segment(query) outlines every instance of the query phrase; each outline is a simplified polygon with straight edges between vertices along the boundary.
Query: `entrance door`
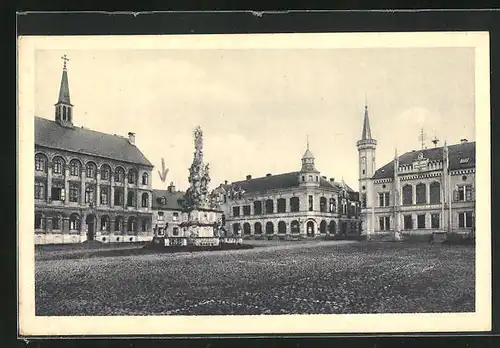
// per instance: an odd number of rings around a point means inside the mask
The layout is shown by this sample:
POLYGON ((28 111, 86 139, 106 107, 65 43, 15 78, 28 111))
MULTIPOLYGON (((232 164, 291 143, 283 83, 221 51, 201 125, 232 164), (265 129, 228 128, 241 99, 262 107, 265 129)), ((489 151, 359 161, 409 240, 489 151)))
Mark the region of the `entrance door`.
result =
POLYGON ((314 222, 310 221, 308 221, 306 226, 307 230, 307 236, 310 237, 314 237, 315 233, 314 228, 314 222))
POLYGON ((95 217, 94 215, 90 215, 86 217, 87 229, 87 239, 90 241, 94 240, 95 232, 95 217))

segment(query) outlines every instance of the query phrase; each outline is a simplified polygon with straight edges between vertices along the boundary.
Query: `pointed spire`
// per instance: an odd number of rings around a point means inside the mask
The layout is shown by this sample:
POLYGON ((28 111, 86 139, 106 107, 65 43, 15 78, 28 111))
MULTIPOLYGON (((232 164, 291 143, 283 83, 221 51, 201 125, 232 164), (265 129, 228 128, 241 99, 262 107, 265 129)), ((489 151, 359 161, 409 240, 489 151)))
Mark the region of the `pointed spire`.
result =
POLYGON ((307 134, 306 143, 306 150, 302 158, 302 159, 311 158, 309 159, 314 159, 314 156, 310 150, 310 147, 309 138, 307 134))
POLYGON ((61 81, 59 94, 58 103, 62 103, 64 104, 71 105, 70 98, 69 89, 69 85, 67 73, 67 61, 70 61, 69 60, 65 54, 64 56, 60 58, 63 60, 63 69, 61 81))
POLYGON ((361 140, 365 140, 372 139, 371 135, 371 131, 370 126, 368 114, 368 107, 366 103, 365 104, 365 110, 363 128, 362 133, 361 140))

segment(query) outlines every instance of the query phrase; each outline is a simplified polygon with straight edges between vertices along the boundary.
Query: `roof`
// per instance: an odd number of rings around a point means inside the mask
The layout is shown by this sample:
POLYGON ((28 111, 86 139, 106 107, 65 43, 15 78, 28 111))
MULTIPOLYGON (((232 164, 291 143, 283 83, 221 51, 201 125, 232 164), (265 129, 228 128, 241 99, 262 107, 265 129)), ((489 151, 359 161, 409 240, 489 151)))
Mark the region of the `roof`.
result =
MULTIPOLYGON (((232 184, 226 185, 221 185, 227 188, 233 186, 243 189, 246 193, 259 192, 263 192, 268 190, 285 189, 299 186, 299 178, 301 172, 296 171, 294 172, 284 173, 280 174, 246 180, 233 182, 232 184)), ((329 188, 334 188, 341 189, 343 184, 327 180, 322 177, 320 179, 320 187, 329 188)), ((354 192, 349 186, 345 185, 346 191, 354 192)))
POLYGON ((68 80, 67 71, 68 70, 64 69, 62 74, 61 81, 60 89, 59 93, 58 102, 59 103, 71 104, 70 99, 69 88, 69 84, 68 80))
POLYGON ((361 140, 373 139, 371 137, 371 131, 369 121, 368 112, 368 108, 366 104, 365 106, 365 110, 363 127, 362 132, 361 140))
POLYGON ((161 210, 183 210, 182 201, 184 198, 185 192, 181 191, 174 191, 172 192, 167 190, 153 189, 152 194, 153 199, 152 200, 152 209, 161 210), (161 199, 163 196, 166 200, 166 204, 161 204, 161 199))
MULTIPOLYGON (((467 142, 448 146, 449 162, 449 169, 452 170, 471 168, 475 167, 475 142, 467 142), (466 158, 470 159, 466 162, 460 164, 461 160, 466 158)), ((429 159, 431 161, 443 161, 443 147, 438 147, 436 148, 426 149, 419 151, 410 151, 398 157, 399 165, 410 165, 417 159, 420 152, 422 152, 425 158, 429 159)), ((372 178, 374 179, 391 178, 394 176, 394 162, 391 161, 376 171, 372 178)))
POLYGON ((302 158, 304 159, 305 158, 314 158, 314 156, 310 150, 311 149, 307 148, 302 158))
POLYGON ((38 117, 35 117, 35 145, 40 146, 103 157, 121 161, 153 167, 152 164, 136 146, 129 143, 128 139, 120 136, 103 133, 80 127, 75 127, 71 128, 62 126, 54 121, 38 117))

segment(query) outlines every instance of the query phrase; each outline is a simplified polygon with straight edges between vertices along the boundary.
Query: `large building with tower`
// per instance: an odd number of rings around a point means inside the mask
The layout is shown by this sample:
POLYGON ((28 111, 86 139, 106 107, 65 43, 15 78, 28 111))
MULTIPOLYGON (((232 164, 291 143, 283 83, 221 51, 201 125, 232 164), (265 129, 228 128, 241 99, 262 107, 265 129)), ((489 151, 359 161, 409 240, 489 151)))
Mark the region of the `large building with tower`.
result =
POLYGON ((70 100, 68 76, 65 59, 60 88, 59 97, 55 106, 54 121, 35 116, 35 158, 34 179, 35 217, 34 222, 35 244, 77 243, 95 240, 103 242, 126 242, 152 240, 152 195, 151 180, 153 165, 135 145, 135 134, 130 132, 127 137, 94 131, 74 124, 74 107, 70 100))
POLYGON ((241 235, 246 239, 292 239, 319 238, 354 238, 360 236, 359 201, 359 194, 343 182, 336 182, 333 178, 327 179, 315 166, 315 158, 308 145, 301 161, 301 170, 279 174, 268 174, 263 177, 253 178, 249 175, 243 180, 230 183, 226 182, 215 189, 213 194, 218 195, 218 200, 221 204, 220 209, 224 212, 223 223, 227 235, 241 235))
POLYGON ((359 158, 359 187, 361 206, 362 229, 369 239, 393 239, 416 238, 427 239, 449 237, 453 235, 470 236, 475 234, 475 143, 462 139, 459 143, 426 149, 423 145, 420 150, 412 150, 400 155, 396 152, 392 161, 376 169, 376 153, 377 141, 372 137, 367 106, 365 112, 361 138, 357 143, 359 158))

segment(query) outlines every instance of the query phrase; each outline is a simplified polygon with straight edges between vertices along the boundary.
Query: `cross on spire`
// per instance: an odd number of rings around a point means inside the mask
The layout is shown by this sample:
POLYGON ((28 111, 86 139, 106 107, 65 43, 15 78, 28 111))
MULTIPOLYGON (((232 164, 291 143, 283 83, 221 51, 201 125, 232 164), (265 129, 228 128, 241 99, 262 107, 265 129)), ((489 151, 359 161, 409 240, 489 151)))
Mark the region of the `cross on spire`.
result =
POLYGON ((307 148, 309 151, 309 137, 307 134, 306 137, 307 148))
POLYGON ((63 70, 66 70, 67 68, 67 62, 69 61, 69 57, 68 59, 65 53, 61 58, 63 61, 63 70))
POLYGON ((420 132, 419 139, 421 143, 421 149, 423 150, 425 146, 425 140, 426 138, 423 127, 422 127, 420 132))

